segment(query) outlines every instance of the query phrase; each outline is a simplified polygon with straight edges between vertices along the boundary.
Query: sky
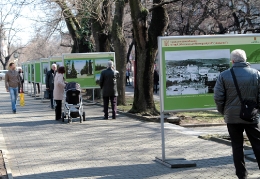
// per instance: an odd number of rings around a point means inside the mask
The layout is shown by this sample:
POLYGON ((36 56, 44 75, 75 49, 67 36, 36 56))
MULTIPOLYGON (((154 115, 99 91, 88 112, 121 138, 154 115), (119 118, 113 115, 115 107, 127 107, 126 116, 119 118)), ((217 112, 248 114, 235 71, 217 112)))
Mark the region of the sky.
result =
POLYGON ((95 60, 95 64, 99 64, 105 66, 107 66, 107 64, 109 60, 110 59, 101 59, 99 60, 95 60))
POLYGON ((22 12, 21 14, 22 18, 21 16, 18 21, 17 20, 16 25, 24 29, 23 30, 23 31, 18 34, 21 39, 22 39, 22 43, 24 44, 28 43, 29 40, 34 37, 35 33, 34 25, 35 23, 35 18, 39 16, 39 14, 40 14, 44 13, 39 10, 33 10, 31 6, 27 6, 25 7, 24 7, 22 12))
POLYGON ((165 60, 179 60, 196 59, 213 59, 226 58, 230 58, 230 50, 228 49, 221 49, 219 50, 200 50, 182 51, 177 51, 165 52, 165 60))
MULTIPOLYGON (((45 14, 44 12, 39 9, 34 8, 34 6, 32 5, 25 5, 27 6, 23 6, 18 18, 19 19, 16 19, 14 23, 13 28, 17 28, 22 30, 16 34, 18 38, 14 40, 16 40, 20 39, 22 44, 25 44, 29 42, 35 35, 35 31, 34 26, 36 22, 36 20, 40 20, 39 16, 44 16, 45 14)), ((5 23, 5 28, 9 28, 8 25, 8 23, 12 21, 14 16, 13 15, 9 13, 8 18, 5 20, 4 25, 5 23)), ((6 8, 6 11, 2 13, 5 14, 7 14, 11 7, 6 5, 2 7, 0 2, 0 8, 3 7, 0 10, 4 11, 6 8)), ((12 8, 10 12, 15 12, 16 9, 12 8)), ((8 0, 2 0, 0 1, 4 3, 7 1, 10 1, 8 0)))
POLYGON ((74 66, 77 71, 81 71, 79 70, 83 69, 84 65, 85 67, 86 61, 87 60, 75 60, 74 62, 74 66))

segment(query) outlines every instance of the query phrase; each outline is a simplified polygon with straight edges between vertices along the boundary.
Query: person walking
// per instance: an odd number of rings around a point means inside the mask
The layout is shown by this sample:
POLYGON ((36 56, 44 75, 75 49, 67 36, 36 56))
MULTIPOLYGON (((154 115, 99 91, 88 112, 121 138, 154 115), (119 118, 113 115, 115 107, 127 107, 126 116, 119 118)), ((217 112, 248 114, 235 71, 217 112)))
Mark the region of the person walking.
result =
POLYGON ((101 73, 100 80, 100 86, 102 91, 104 107, 104 119, 108 119, 108 111, 109 99, 111 103, 112 113, 112 119, 116 119, 117 107, 117 98, 118 94, 117 87, 117 80, 119 77, 119 72, 115 70, 113 65, 113 61, 108 61, 108 67, 107 69, 102 71, 101 73))
POLYGON ((241 102, 238 94, 236 88, 232 75, 232 70, 233 70, 235 79, 237 80, 238 85, 237 85, 243 99, 252 100, 259 104, 260 98, 260 73, 256 69, 250 68, 249 63, 246 62, 246 55, 245 50, 237 49, 231 52, 231 60, 233 64, 232 68, 225 71, 220 74, 217 80, 216 84, 214 88, 214 99, 218 110, 224 117, 225 122, 231 139, 233 156, 234 165, 236 170, 236 174, 239 179, 246 179, 248 174, 245 164, 244 158, 243 145, 243 132, 245 132, 251 144, 258 164, 258 168, 260 169, 260 126, 258 125, 259 121, 259 114, 255 115, 255 120, 252 122, 248 122, 240 118, 241 102))
POLYGON ((157 71, 158 70, 154 70, 154 91, 157 95, 158 90, 159 80, 159 75, 157 71))
POLYGON ((56 64, 52 64, 51 70, 46 73, 45 83, 46 85, 46 89, 49 93, 50 100, 51 104, 51 108, 54 109, 53 93, 54 87, 54 78, 56 73, 57 67, 57 65, 56 64))
POLYGON ((9 70, 6 74, 5 77, 5 85, 6 91, 10 93, 11 100, 12 110, 15 115, 16 112, 16 105, 18 94, 18 89, 21 85, 20 77, 19 73, 15 70, 16 68, 15 64, 12 61, 9 65, 9 70))
POLYGON ((56 105, 55 110, 55 119, 57 120, 61 119, 62 107, 62 102, 64 95, 64 89, 66 85, 64 79, 65 68, 62 65, 58 70, 55 76, 54 81, 54 86, 53 97, 55 101, 56 105))

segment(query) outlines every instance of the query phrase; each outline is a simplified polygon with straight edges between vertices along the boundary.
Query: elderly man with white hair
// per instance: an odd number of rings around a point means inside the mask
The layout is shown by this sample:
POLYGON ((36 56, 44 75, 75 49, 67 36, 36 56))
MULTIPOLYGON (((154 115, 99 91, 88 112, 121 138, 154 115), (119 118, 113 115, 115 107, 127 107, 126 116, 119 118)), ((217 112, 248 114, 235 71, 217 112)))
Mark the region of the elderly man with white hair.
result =
POLYGON ((46 89, 49 93, 50 102, 51 104, 51 108, 54 109, 53 95, 54 85, 54 78, 56 73, 57 67, 57 65, 56 64, 52 64, 51 69, 51 70, 47 72, 45 80, 46 84, 45 82, 46 86, 46 89))
POLYGON ((111 103, 112 113, 112 118, 115 119, 116 119, 117 106, 117 98, 118 94, 117 87, 117 78, 119 78, 119 72, 115 70, 113 65, 113 61, 108 61, 108 65, 107 69, 102 71, 101 73, 100 80, 100 86, 102 90, 103 99, 104 107, 104 119, 108 119, 109 115, 108 114, 108 109, 109 99, 111 103))
POLYGON ((253 149, 258 165, 259 170, 260 168, 260 128, 258 124, 259 122, 259 113, 256 113, 253 117, 251 122, 245 120, 240 114, 242 104, 239 95, 239 90, 241 94, 242 101, 249 100, 255 104, 256 108, 259 108, 260 94, 260 74, 257 70, 250 67, 249 63, 246 62, 246 55, 245 50, 237 49, 231 52, 232 68, 225 71, 220 74, 214 88, 214 99, 217 106, 217 110, 224 116, 225 123, 227 124, 228 131, 231 139, 232 145, 233 159, 236 171, 236 174, 239 179, 246 179, 248 174, 247 170, 245 166, 243 147, 243 132, 245 131, 249 139, 253 149))

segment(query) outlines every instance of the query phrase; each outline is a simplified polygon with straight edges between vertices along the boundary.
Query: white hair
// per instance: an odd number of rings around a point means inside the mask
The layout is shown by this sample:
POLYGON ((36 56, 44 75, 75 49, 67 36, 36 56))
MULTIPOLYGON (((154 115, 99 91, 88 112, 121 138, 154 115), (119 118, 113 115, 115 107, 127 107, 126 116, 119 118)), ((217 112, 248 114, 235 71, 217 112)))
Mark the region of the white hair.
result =
POLYGON ((58 66, 54 63, 53 65, 52 63, 52 67, 56 67, 58 66))
POLYGON ((231 60, 235 62, 246 62, 246 58, 247 59, 245 51, 241 49, 236 49, 235 51, 234 49, 231 53, 231 60))
POLYGON ((113 61, 108 61, 108 67, 113 67, 113 61))

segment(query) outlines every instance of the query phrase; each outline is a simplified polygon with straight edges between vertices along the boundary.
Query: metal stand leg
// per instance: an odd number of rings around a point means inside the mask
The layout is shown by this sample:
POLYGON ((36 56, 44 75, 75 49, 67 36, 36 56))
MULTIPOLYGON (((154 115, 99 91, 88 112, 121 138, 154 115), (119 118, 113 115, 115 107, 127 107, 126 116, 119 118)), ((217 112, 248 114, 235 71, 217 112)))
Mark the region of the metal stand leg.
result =
POLYGON ((165 143, 164 126, 164 114, 165 113, 161 112, 161 132, 162 148, 162 158, 156 157, 155 156, 156 161, 168 167, 173 168, 181 168, 192 167, 196 167, 196 163, 194 162, 188 161, 183 158, 175 158, 166 160, 165 155, 165 143))
POLYGON ((94 102, 94 90, 96 89, 93 89, 93 104, 94 102))

